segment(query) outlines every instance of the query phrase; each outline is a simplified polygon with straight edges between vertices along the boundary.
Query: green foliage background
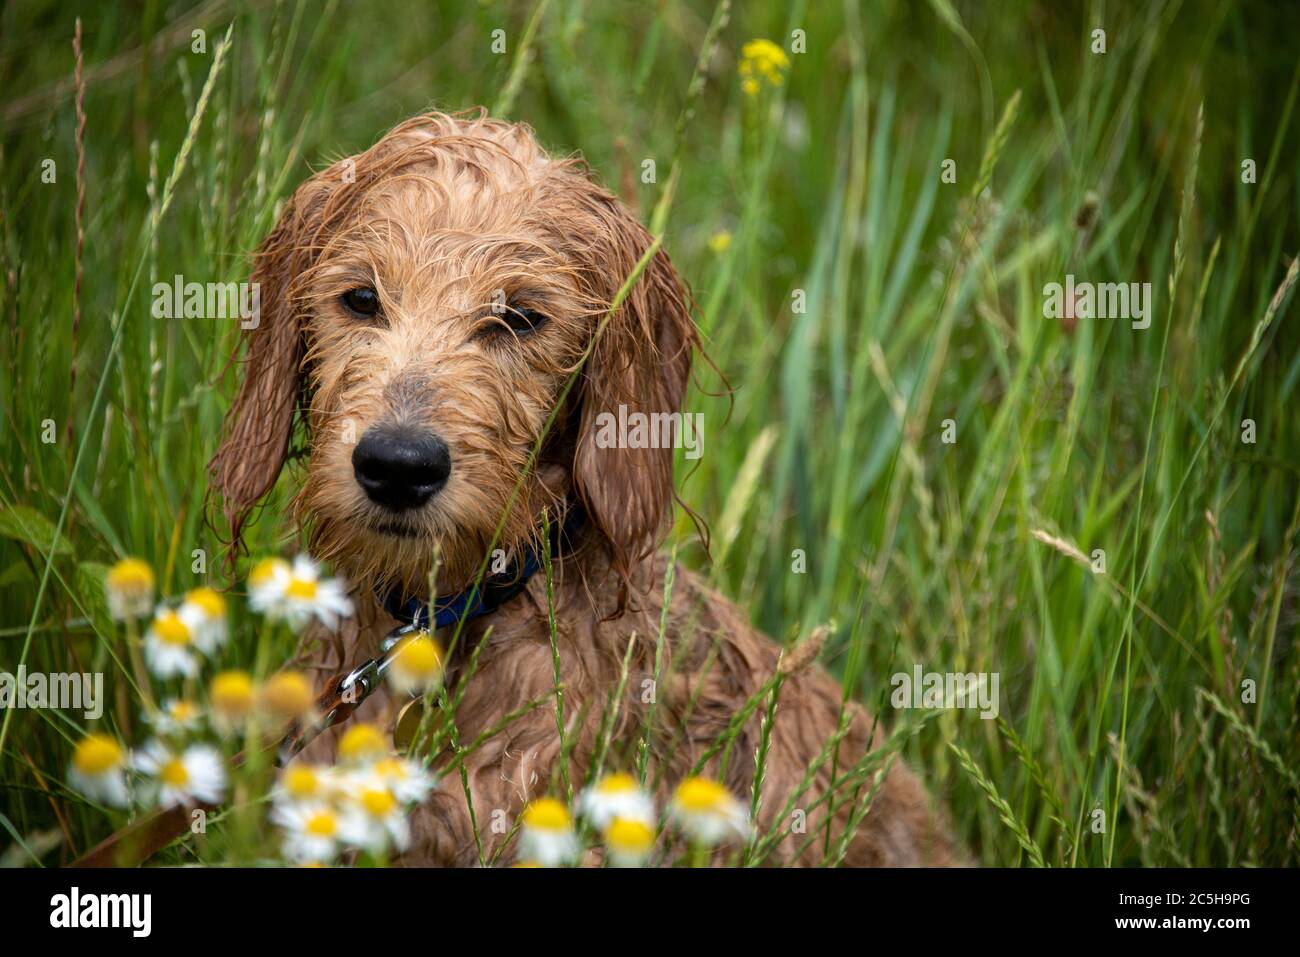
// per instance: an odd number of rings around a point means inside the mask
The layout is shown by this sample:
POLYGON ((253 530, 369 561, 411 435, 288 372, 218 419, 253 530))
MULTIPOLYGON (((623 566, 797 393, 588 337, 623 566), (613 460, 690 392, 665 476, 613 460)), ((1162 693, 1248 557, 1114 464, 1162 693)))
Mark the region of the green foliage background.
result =
MULTIPOLYGON (((684 133, 681 172, 664 244, 695 290, 709 354, 735 390, 730 403, 704 364, 687 408, 706 413, 705 457, 678 484, 715 533, 711 560, 680 521, 679 552, 783 642, 833 620, 838 629, 823 658, 851 694, 880 709, 897 670, 998 672, 1002 720, 946 712, 908 736, 904 753, 949 807, 959 836, 983 864, 1121 865, 1296 864, 1300 808, 1296 556, 1300 340, 1289 295, 1297 246, 1297 77, 1291 10, 1263 3, 741 3, 733 10, 684 133), (1068 274, 1096 282, 1151 282, 1155 315, 1147 331, 1116 320, 1045 320, 1042 287, 1068 274), (794 29, 807 37, 781 88, 746 97, 736 72, 743 42, 764 36, 790 49, 794 29), (1104 575, 1068 554, 1105 550, 1104 575), (791 573, 792 550, 806 550, 807 574, 791 573), (944 159, 956 160, 957 183, 939 181, 944 159), (1105 28, 1106 53, 1091 53, 1095 27, 1105 28), (956 443, 941 442, 944 419, 955 422, 956 443)), ((191 549, 221 550, 204 520, 205 472, 232 389, 233 322, 151 318, 154 280, 240 281, 281 200, 316 167, 369 145, 389 126, 420 109, 486 106, 530 124, 553 153, 578 152, 645 217, 662 196, 689 79, 714 9, 709 2, 389 2, 17 3, 0 8, 0 406, 0 670, 107 670, 113 691, 104 724, 136 737, 121 638, 102 614, 101 565, 132 553, 153 563, 168 594, 192 585, 191 549), (85 225, 80 327, 73 343, 77 178, 71 37, 78 13, 85 28, 85 225), (150 228, 223 34, 232 42, 164 216, 150 228), (490 53, 492 30, 506 30, 507 54, 490 53), (657 160, 658 183, 640 182, 646 158, 657 160), (192 52, 192 29, 206 30, 206 52, 192 52)), ((0 825, 15 842, 4 862, 66 861, 107 831, 109 822, 60 783, 80 714, 12 711, 0 736, 0 825)), ((254 531, 255 552, 289 547, 278 515, 294 477, 287 474, 254 531)), ((289 648, 232 648, 234 659, 280 661, 289 648)), ((883 708, 891 725, 916 717, 883 708)))

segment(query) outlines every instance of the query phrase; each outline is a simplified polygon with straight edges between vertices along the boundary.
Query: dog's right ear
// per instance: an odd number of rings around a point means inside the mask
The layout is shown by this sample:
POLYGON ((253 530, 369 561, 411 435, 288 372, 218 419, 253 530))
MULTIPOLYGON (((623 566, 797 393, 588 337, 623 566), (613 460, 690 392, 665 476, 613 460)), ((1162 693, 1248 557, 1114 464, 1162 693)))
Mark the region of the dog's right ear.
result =
MULTIPOLYGON (((287 457, 300 395, 304 348, 303 321, 297 301, 296 283, 315 260, 319 250, 325 206, 339 179, 337 167, 330 167, 301 185, 285 206, 275 226, 256 252, 251 280, 258 292, 259 313, 245 326, 246 352, 243 362, 237 364, 242 373, 238 394, 224 421, 223 440, 208 465, 213 490, 220 496, 223 512, 229 527, 232 553, 239 549, 243 527, 253 507, 274 485, 287 457)), ((232 361, 239 355, 237 344, 232 361)))

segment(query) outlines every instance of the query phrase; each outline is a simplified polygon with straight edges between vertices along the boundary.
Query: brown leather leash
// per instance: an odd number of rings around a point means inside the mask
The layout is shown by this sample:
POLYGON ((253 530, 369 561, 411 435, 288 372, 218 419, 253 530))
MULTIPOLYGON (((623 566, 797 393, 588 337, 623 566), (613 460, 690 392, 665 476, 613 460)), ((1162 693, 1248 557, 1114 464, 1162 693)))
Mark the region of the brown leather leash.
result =
MULTIPOLYGON (((347 721, 377 687, 396 654, 403 638, 418 631, 415 627, 408 625, 394 629, 382 644, 380 656, 328 679, 314 706, 318 719, 306 725, 295 722, 277 745, 277 766, 283 767, 321 733, 330 727, 347 721)), ((154 810, 112 834, 69 865, 73 867, 134 867, 149 859, 188 831, 194 810, 212 811, 217 805, 198 803, 154 810)), ((237 767, 243 763, 245 755, 241 752, 232 757, 231 765, 237 767)))

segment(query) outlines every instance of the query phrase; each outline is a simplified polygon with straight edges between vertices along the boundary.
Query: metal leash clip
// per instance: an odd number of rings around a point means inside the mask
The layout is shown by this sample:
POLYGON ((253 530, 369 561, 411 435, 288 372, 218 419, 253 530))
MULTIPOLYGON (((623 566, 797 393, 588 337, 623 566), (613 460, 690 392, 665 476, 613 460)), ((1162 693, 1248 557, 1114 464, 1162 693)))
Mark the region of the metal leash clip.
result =
POLYGON ((321 717, 304 729, 294 728, 285 736, 277 753, 276 767, 283 767, 318 736, 333 725, 349 718, 376 689, 394 659, 401 641, 410 635, 423 632, 424 628, 411 624, 397 627, 381 642, 379 656, 365 661, 329 685, 318 701, 323 712, 321 717))

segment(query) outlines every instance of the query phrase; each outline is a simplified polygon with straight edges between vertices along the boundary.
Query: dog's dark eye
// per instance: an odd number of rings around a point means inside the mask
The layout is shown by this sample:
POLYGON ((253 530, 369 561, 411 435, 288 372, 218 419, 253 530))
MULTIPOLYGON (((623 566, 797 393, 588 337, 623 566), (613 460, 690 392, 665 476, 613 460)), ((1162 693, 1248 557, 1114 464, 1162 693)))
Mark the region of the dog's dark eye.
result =
POLYGON ((369 287, 361 287, 347 291, 341 296, 341 300, 346 308, 355 315, 362 318, 372 318, 379 312, 380 306, 379 298, 375 290, 369 287))
POLYGON ((538 311, 527 308, 510 306, 506 308, 500 317, 511 329, 520 334, 530 332, 538 328, 547 321, 547 317, 538 311))

